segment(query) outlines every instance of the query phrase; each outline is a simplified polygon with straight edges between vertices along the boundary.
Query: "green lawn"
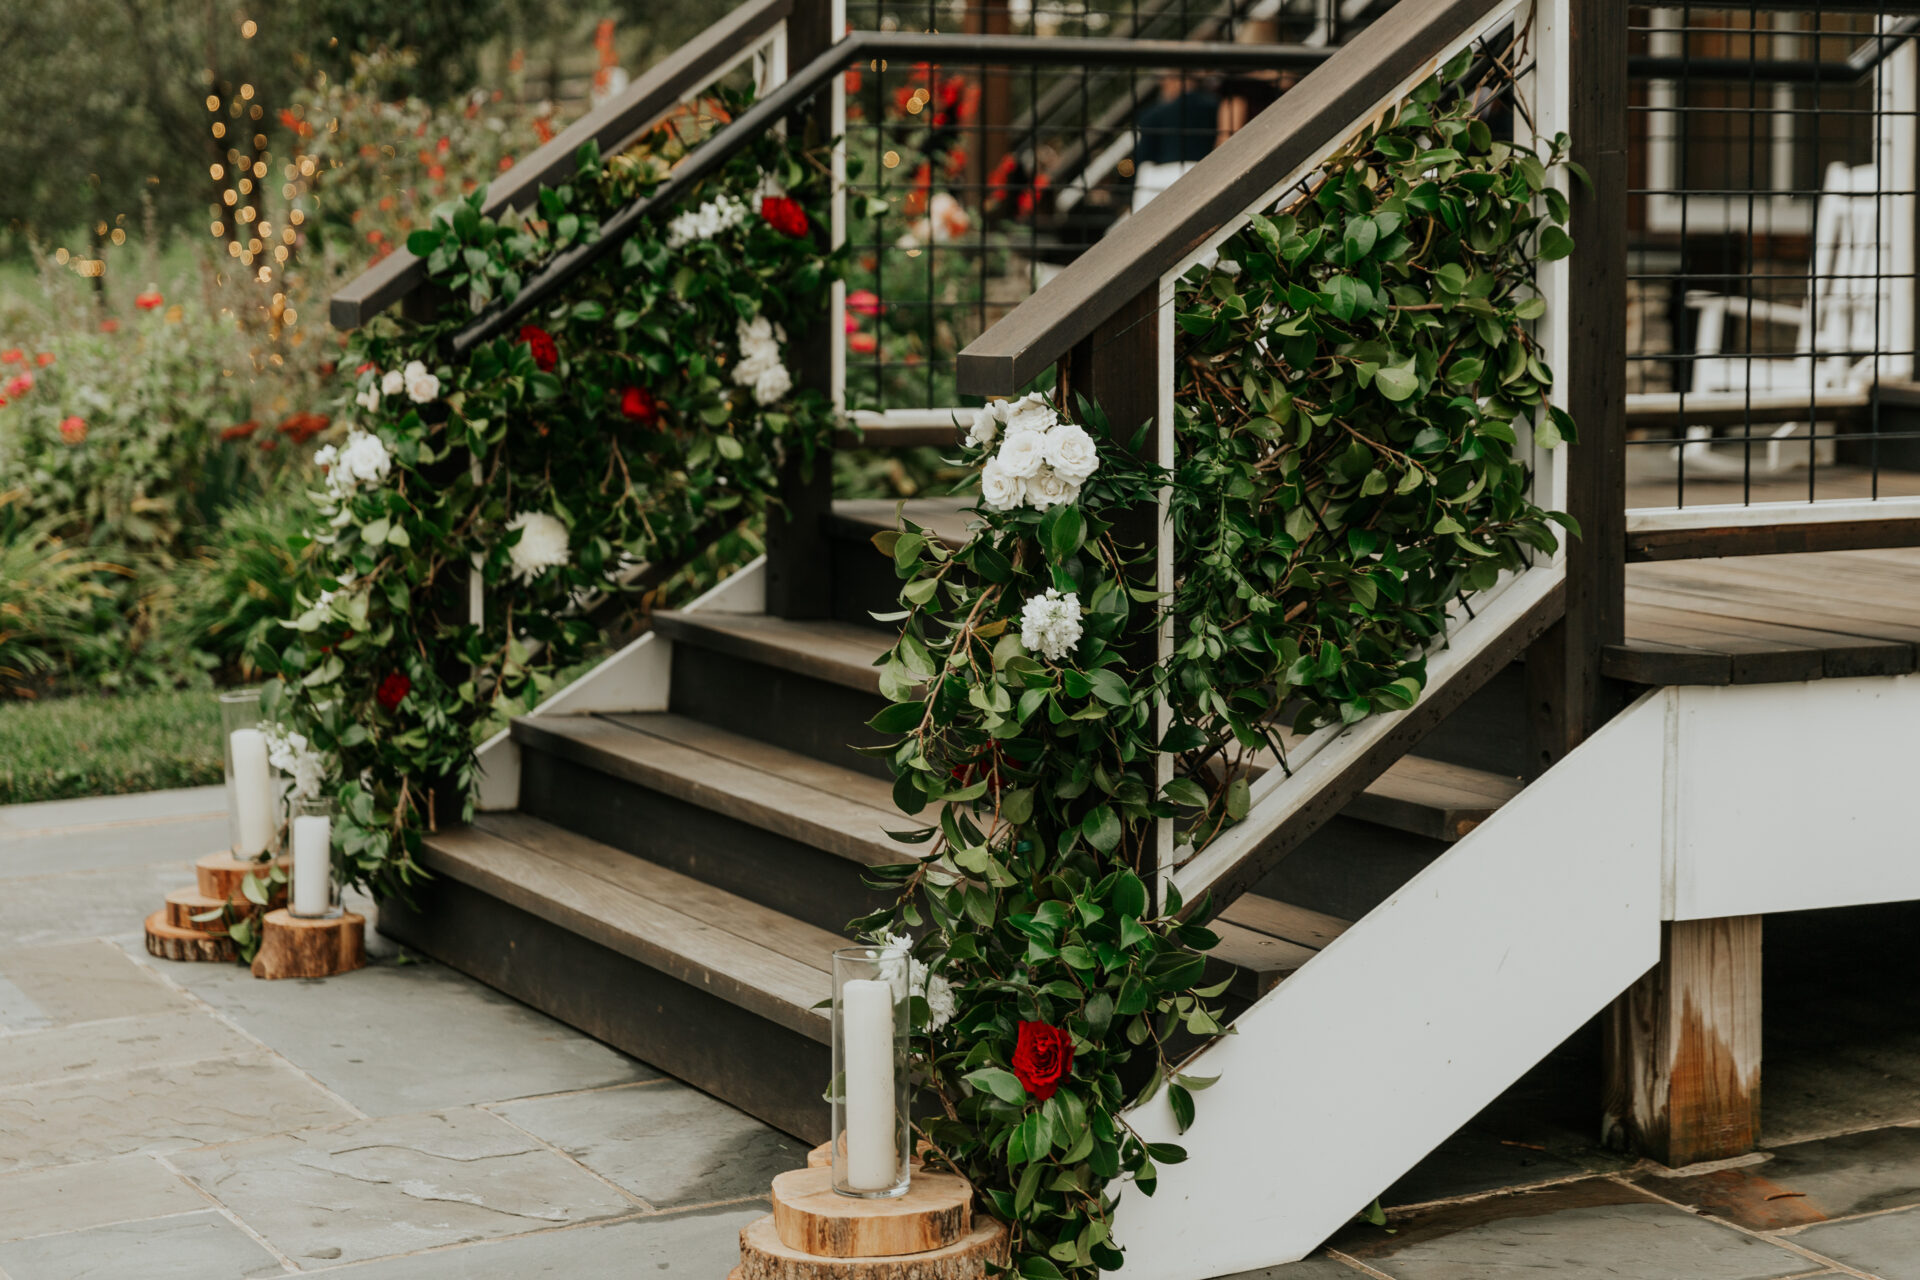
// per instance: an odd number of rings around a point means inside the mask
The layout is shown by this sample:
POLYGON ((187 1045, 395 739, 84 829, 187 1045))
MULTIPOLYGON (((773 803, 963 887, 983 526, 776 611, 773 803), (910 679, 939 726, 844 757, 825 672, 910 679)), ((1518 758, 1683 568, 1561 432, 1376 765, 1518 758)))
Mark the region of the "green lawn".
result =
POLYGON ((223 777, 219 708, 215 692, 201 690, 148 692, 121 696, 84 695, 34 702, 0 703, 0 805, 220 783, 223 777))

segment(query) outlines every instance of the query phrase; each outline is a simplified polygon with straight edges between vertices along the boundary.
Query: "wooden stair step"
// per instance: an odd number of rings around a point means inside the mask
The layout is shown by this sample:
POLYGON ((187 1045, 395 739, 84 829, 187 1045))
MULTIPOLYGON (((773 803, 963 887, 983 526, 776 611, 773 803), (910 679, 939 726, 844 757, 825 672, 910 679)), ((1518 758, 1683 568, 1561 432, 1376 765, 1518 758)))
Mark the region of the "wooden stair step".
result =
POLYGON ((1521 791, 1525 783, 1520 779, 1448 762, 1410 755, 1396 761, 1343 810, 1347 816, 1415 834, 1451 842, 1466 835, 1521 791))
POLYGON ((891 840, 885 832, 908 825, 892 803, 890 786, 884 781, 672 713, 635 713, 600 715, 527 717, 513 722, 516 741, 867 866, 895 864, 912 859, 914 848, 891 840))
POLYGON ((932 533, 949 547, 964 545, 970 536, 969 525, 974 518, 966 510, 976 499, 961 496, 911 499, 904 503, 884 499, 840 500, 834 501, 829 529, 835 536, 866 541, 876 532, 897 529, 900 514, 932 533))
POLYGON ((1243 999, 1254 1000, 1272 990, 1349 927, 1351 922, 1277 900, 1247 893, 1223 910, 1208 926, 1220 937, 1220 945, 1209 953, 1212 958, 1233 965, 1236 972, 1231 990, 1243 999))
POLYGON ((428 838, 424 861, 430 871, 467 885, 818 1042, 828 1042, 828 1013, 814 1007, 831 996, 831 951, 846 944, 843 938, 712 886, 541 821, 520 814, 486 814, 470 826, 446 830, 428 838))
POLYGON ((652 614, 653 630, 666 638, 878 696, 880 671, 872 664, 890 648, 891 638, 881 629, 835 620, 789 620, 766 615, 695 613, 667 610, 652 614))

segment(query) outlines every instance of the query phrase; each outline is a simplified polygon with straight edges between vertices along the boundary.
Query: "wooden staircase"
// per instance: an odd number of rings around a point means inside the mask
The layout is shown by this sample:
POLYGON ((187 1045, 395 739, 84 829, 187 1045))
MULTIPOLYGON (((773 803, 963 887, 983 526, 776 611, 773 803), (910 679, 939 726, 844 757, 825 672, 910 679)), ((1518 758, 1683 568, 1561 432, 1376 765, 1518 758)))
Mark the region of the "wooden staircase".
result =
MULTIPOLYGON (((520 762, 519 807, 433 837, 424 859, 435 878, 382 910, 381 931, 672 1073, 807 1141, 825 1138, 829 960, 846 922, 885 901, 862 881, 866 868, 906 860, 912 850, 885 833, 918 824, 894 809, 885 762, 852 749, 881 740, 865 724, 883 705, 875 667, 891 637, 867 612, 893 609, 897 579, 869 538, 894 520, 893 504, 843 503, 829 518, 836 587, 829 617, 809 621, 727 612, 656 613, 653 642, 672 645, 664 710, 532 715, 511 727, 520 762)), ((1520 790, 1498 761, 1517 758, 1519 731, 1498 688, 1470 704, 1431 737, 1439 755, 1404 757, 1257 887, 1220 913, 1218 961, 1233 968, 1236 1009, 1269 991, 1520 790), (1507 746, 1486 746, 1487 721, 1512 729, 1507 746)), ((908 516, 954 539, 965 533, 955 503, 915 504, 908 516)))

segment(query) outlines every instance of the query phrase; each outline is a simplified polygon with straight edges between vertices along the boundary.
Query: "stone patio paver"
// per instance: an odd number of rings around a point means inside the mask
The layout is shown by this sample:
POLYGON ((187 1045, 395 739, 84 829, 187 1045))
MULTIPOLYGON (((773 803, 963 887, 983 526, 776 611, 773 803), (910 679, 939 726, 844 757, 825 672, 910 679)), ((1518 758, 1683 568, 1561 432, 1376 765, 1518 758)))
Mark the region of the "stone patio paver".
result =
POLYGON ((285 1275, 284 1268, 272 1254, 213 1209, 176 1216, 124 1223, 0 1245, 0 1268, 10 1280, 244 1280, 285 1275))
POLYGON ((355 1114, 305 1076, 274 1056, 258 1052, 234 1057, 97 1074, 0 1090, 0 1172, 71 1163, 145 1152, 162 1152, 350 1120, 355 1114))
POLYGON ((1398 1280, 1487 1280, 1548 1274, 1560 1280, 1775 1280, 1805 1275, 1822 1265, 1779 1246, 1704 1219, 1611 1180, 1597 1180, 1416 1212, 1395 1221, 1396 1235, 1356 1226, 1336 1237, 1332 1247, 1398 1280))
MULTIPOLYGON (((0 895, 0 947, 39 946, 82 939, 140 938, 144 917, 161 907, 169 890, 194 886, 195 876, 191 861, 171 861, 110 870, 5 878, 5 893, 0 895)), ((4 846, 0 846, 0 860, 4 860, 4 846)))
POLYGON ((72 1077, 256 1052, 258 1045, 218 1019, 200 1011, 182 1010, 0 1036, 0 1089, 72 1077))
MULTIPOLYGON (((0 1026, 9 1031, 28 1031, 98 1020, 193 1009, 193 1003, 111 943, 94 939, 39 946, 0 946, 0 1026)), ((9 894, 19 882, 8 883, 9 894)))
POLYGON ((1757 1230, 1772 1230, 1920 1204, 1920 1129, 1895 1127, 1777 1147, 1761 1162, 1691 1177, 1647 1177, 1641 1180, 1652 1192, 1757 1230))
POLYGON ((1313 1256, 1297 1262, 1238 1274, 1222 1280, 1359 1280, 1365 1273, 1336 1259, 1323 1256, 1313 1256))
POLYGON ((30 1170, 0 1176, 0 1243, 47 1234, 72 1232, 122 1221, 154 1218, 208 1208, 206 1197, 150 1156, 131 1156, 96 1162, 30 1170))
POLYGON ((660 1078, 658 1072, 453 970, 435 964, 382 964, 317 982, 262 982, 238 966, 163 963, 167 976, 291 1060, 369 1116, 424 1111, 660 1078))
POLYGON ((526 1280, 549 1277, 582 1280, 623 1277, 659 1277, 668 1280, 723 1280, 739 1262, 739 1231, 769 1210, 763 1205, 643 1217, 609 1224, 591 1225, 459 1248, 360 1264, 322 1273, 330 1280, 472 1280, 497 1277, 526 1280))
POLYGON ((657 1209, 766 1195, 773 1175, 805 1165, 806 1146, 710 1096, 674 1081, 498 1105, 489 1109, 562 1150, 657 1209))
POLYGON ((224 788, 208 787, 125 796, 57 801, 0 808, 0 863, 7 878, 145 866, 161 862, 186 862, 228 843, 224 788))
POLYGON ((179 1153, 169 1162, 303 1268, 321 1261, 354 1261, 639 1212, 640 1206, 560 1155, 486 1111, 464 1108, 439 1113, 376 1118, 341 1126, 179 1153))
POLYGON ((1795 1243, 1825 1257, 1872 1274, 1884 1280, 1920 1280, 1920 1207, 1813 1226, 1794 1234, 1795 1243))

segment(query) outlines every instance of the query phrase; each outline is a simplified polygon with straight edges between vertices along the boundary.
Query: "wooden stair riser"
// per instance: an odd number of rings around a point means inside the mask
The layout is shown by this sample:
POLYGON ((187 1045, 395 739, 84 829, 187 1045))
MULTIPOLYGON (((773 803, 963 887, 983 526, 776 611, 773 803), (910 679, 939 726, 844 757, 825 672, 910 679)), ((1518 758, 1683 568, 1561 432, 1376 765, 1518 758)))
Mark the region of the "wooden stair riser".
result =
POLYGON ((876 692, 867 692, 730 655, 711 651, 680 641, 675 646, 669 702, 674 711, 732 732, 878 778, 891 778, 884 759, 862 755, 849 747, 883 745, 886 740, 866 725, 888 703, 876 692))
POLYGON ((1530 768, 1524 662, 1515 662, 1498 672, 1418 743, 1413 753, 1501 775, 1532 776, 1538 771, 1530 768))
POLYGON ((870 540, 871 531, 836 532, 831 543, 833 563, 832 616, 839 620, 878 629, 885 625, 874 621, 872 614, 892 612, 898 609, 898 594, 904 583, 898 576, 891 559, 880 554, 870 540))
POLYGON ((417 911, 396 897, 382 906, 380 926, 383 935, 430 956, 709 1093, 808 1144, 826 1140, 830 1114, 821 1094, 831 1068, 829 1046, 772 1022, 538 916, 443 875, 414 886, 417 911))
POLYGON ((1004 1260, 1007 1242, 1006 1228, 992 1219, 979 1219, 965 1238, 945 1248, 917 1254, 860 1258, 835 1258, 806 1255, 785 1246, 776 1231, 772 1216, 750 1223, 741 1233, 741 1265, 733 1274, 744 1280, 987 1280, 991 1263, 1004 1260))
POLYGON ((1389 897, 1448 849, 1450 844, 1338 815, 1294 849, 1260 881, 1255 890, 1263 895, 1347 920, 1357 920, 1389 897))
POLYGON ((525 750, 522 757, 521 811, 839 934, 851 919, 884 906, 888 896, 863 884, 861 867, 845 858, 545 751, 525 750))

